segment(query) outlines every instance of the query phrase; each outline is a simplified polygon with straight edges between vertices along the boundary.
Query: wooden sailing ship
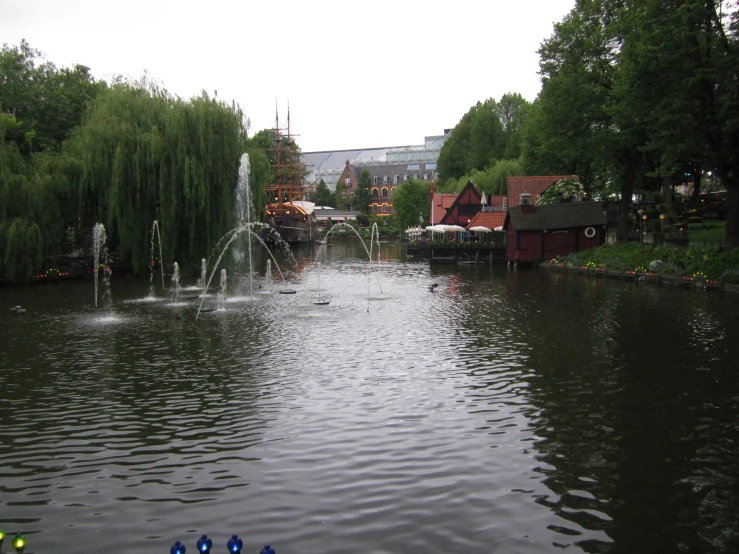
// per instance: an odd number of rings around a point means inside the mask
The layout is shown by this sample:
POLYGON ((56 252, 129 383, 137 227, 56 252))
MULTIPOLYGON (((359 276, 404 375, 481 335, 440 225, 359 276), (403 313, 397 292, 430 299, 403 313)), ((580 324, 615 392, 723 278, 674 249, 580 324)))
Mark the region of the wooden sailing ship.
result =
POLYGON ((267 221, 280 235, 282 239, 290 244, 304 244, 313 242, 316 219, 314 212, 315 204, 305 199, 308 192, 303 185, 304 166, 301 162, 298 149, 290 128, 290 117, 288 109, 287 128, 280 128, 278 115, 276 112, 276 124, 273 130, 273 181, 265 186, 268 202, 265 208, 267 221))

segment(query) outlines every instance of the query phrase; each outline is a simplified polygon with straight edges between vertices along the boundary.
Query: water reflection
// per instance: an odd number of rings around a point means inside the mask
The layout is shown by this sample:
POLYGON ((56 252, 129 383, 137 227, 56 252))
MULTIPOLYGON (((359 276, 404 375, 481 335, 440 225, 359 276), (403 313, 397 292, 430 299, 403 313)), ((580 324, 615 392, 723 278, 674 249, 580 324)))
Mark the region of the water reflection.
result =
POLYGON ((234 532, 246 537, 250 551, 269 541, 281 552, 345 552, 347 545, 370 552, 441 551, 550 552, 556 547, 592 552, 733 551, 737 544, 736 422, 739 394, 736 376, 738 300, 731 297, 580 276, 482 266, 442 267, 396 261, 397 246, 382 244, 383 259, 372 266, 382 280, 384 302, 367 303, 368 266, 362 246, 348 241, 298 252, 306 269, 319 259, 323 264, 321 286, 332 298, 322 310, 305 301, 301 275, 292 273, 297 295, 265 295, 194 320, 194 305, 171 311, 158 302, 133 302, 147 294, 147 284, 115 283, 117 325, 94 325, 87 283, 2 290, 4 303, 29 307, 28 318, 12 318, 1 309, 0 374, 0 527, 29 534, 34 551, 55 551, 60 535, 78 544, 80 554, 97 552, 114 542, 122 552, 160 551, 177 538, 193 543, 202 531, 224 540, 234 532))

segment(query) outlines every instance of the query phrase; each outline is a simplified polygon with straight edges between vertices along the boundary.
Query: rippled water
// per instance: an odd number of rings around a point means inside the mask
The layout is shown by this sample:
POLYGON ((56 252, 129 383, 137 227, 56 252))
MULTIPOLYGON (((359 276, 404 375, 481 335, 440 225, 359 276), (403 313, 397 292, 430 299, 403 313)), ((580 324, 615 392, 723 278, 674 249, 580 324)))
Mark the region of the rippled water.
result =
POLYGON ((0 529, 26 532, 31 553, 166 552, 177 538, 192 548, 201 532, 213 537, 220 552, 233 532, 243 536, 247 554, 270 542, 279 554, 361 552, 551 552, 561 548, 589 552, 731 552, 739 550, 739 340, 739 297, 585 277, 482 266, 438 267, 400 261, 397 246, 385 245, 371 281, 365 254, 350 243, 302 253, 300 273, 288 284, 278 283, 195 320, 195 302, 174 306, 167 300, 145 301, 149 284, 112 279, 113 313, 93 309, 92 282, 0 289, 0 529), (316 254, 322 261, 320 294, 331 304, 314 307, 317 291, 316 254), (17 317, 7 307, 19 304, 29 312, 17 317), (276 293, 289 285, 295 295, 276 293))

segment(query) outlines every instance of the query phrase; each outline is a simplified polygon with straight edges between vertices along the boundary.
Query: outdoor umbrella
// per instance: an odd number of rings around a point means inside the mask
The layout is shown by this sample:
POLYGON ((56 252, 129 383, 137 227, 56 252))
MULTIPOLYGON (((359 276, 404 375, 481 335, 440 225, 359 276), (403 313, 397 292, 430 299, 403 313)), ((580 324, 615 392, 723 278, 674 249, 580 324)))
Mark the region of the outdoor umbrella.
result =
POLYGON ((483 226, 474 226, 469 229, 469 231, 471 231, 481 233, 487 233, 492 231, 488 228, 483 226))

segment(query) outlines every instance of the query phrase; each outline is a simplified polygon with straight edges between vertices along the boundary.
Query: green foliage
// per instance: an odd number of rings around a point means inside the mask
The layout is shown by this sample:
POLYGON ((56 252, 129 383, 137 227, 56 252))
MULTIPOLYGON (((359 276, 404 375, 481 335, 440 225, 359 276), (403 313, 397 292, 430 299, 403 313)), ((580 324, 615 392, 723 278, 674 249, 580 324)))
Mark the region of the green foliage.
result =
POLYGON ((6 277, 12 281, 21 281, 28 280, 34 271, 40 268, 44 251, 43 238, 39 226, 35 223, 24 218, 17 218, 12 221, 7 220, 0 223, 0 259, 5 267, 6 277))
POLYGON ((638 0, 627 3, 610 0, 581 0, 555 28, 553 35, 543 43, 539 51, 543 86, 540 95, 528 113, 522 154, 525 171, 536 174, 578 174, 587 192, 602 197, 619 199, 619 237, 625 237, 633 192, 662 189, 669 207, 670 185, 689 173, 698 180, 705 171, 710 169, 732 196, 726 229, 728 249, 739 244, 739 109, 739 88, 731 84, 739 81, 739 12, 733 9, 724 12, 724 2, 713 0, 638 0))
POLYGON ((363 214, 369 216, 371 212, 370 207, 370 203, 372 199, 372 194, 371 190, 372 184, 372 180, 369 171, 365 168, 361 170, 358 180, 356 196, 357 210, 363 214))
POLYGON ((44 61, 40 52, 23 40, 19 47, 11 47, 5 44, 0 52, 0 105, 3 111, 17 120, 19 127, 6 136, 6 140, 13 140, 25 155, 50 149, 58 151, 63 141, 69 137, 74 127, 80 123, 89 102, 105 89, 105 82, 95 82, 86 66, 77 65, 73 68, 57 68, 52 62, 44 61))
POLYGON ((335 194, 335 206, 340 209, 344 209, 344 206, 349 203, 350 199, 349 201, 346 185, 342 182, 337 182, 336 187, 335 194))
POLYGON ((279 180, 283 183, 292 183, 301 182, 307 174, 307 170, 300 162, 301 150, 293 138, 282 135, 278 135, 274 129, 264 129, 257 132, 248 142, 250 148, 254 150, 260 150, 267 156, 270 167, 269 179, 260 183, 263 189, 265 184, 273 184, 279 180), (280 175, 276 174, 278 166, 280 167, 280 175))
POLYGON ((673 273, 671 264, 676 264, 680 269, 676 272, 691 275, 701 271, 708 279, 718 279, 726 270, 739 268, 739 248, 728 252, 720 251, 715 248, 691 246, 682 248, 673 246, 631 242, 632 243, 609 244, 596 248, 579 252, 577 256, 580 263, 584 265, 591 261, 599 267, 604 267, 615 259, 619 259, 624 265, 625 269, 634 270, 640 269, 645 270, 649 268, 649 264, 654 260, 662 260, 666 265, 666 273, 673 273))
MULTIPOLYGON (((200 259, 233 224, 233 211, 239 158, 248 147, 240 109, 210 99, 206 93, 185 102, 150 83, 117 83, 96 100, 84 125, 69 144, 68 152, 81 161, 82 171, 73 184, 77 211, 82 227, 89 227, 97 221, 105 222, 111 249, 117 249, 140 272, 146 265, 149 254, 149 234, 152 221, 159 220, 165 259, 188 263, 200 259)), ((265 177, 267 163, 257 150, 251 149, 253 176, 250 182, 256 192, 262 189, 258 182, 265 177)))
POLYGON ((462 175, 459 179, 451 178, 438 188, 436 192, 445 193, 452 193, 459 194, 467 183, 471 182, 488 195, 505 195, 507 192, 507 183, 508 177, 522 175, 524 174, 523 170, 517 160, 501 160, 496 163, 482 170, 474 170, 468 174, 462 175))
POLYGON ((328 188, 326 184, 322 178, 318 184, 315 193, 314 199, 316 204, 320 206, 325 206, 336 207, 336 198, 334 194, 328 188))
POLYGON ((580 201, 584 199, 584 190, 582 184, 570 178, 565 178, 556 182, 546 189, 537 203, 537 205, 542 206, 580 201))
POLYGON ((397 225, 400 230, 419 225, 420 216, 424 217, 424 221, 429 221, 431 205, 430 194, 430 183, 421 180, 410 179, 397 187, 393 199, 393 205, 396 216, 397 225))
POLYGON ((505 133, 505 147, 502 156, 504 160, 513 160, 520 157, 525 127, 528 119, 528 112, 531 104, 518 93, 508 93, 503 95, 497 105, 497 114, 505 133))

